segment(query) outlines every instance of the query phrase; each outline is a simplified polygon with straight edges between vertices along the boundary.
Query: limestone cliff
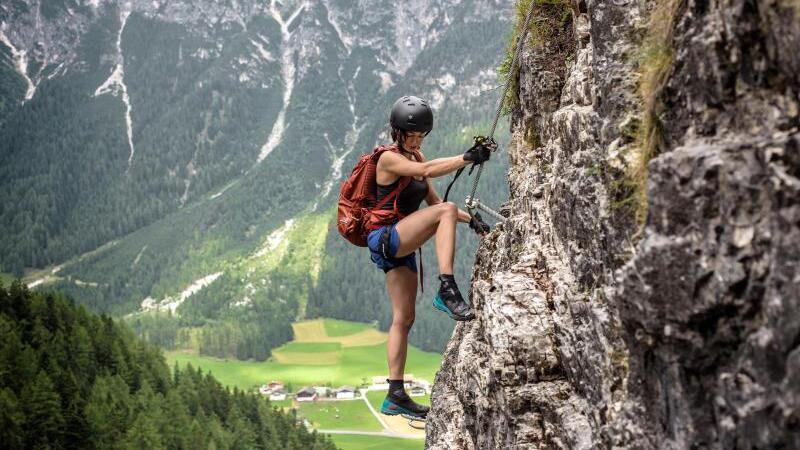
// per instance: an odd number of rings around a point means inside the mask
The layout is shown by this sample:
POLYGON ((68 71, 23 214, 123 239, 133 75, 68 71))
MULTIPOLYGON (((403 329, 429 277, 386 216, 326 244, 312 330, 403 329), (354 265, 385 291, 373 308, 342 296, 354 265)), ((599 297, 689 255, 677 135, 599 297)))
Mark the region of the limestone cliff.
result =
POLYGON ((575 0, 566 4, 571 20, 551 14, 554 2, 538 2, 533 37, 524 45, 512 118, 513 143, 510 148, 508 219, 485 239, 478 253, 470 293, 478 318, 456 327, 435 382, 427 431, 427 449, 674 448, 800 448, 800 68, 800 3, 787 0, 696 0, 616 1, 575 0))

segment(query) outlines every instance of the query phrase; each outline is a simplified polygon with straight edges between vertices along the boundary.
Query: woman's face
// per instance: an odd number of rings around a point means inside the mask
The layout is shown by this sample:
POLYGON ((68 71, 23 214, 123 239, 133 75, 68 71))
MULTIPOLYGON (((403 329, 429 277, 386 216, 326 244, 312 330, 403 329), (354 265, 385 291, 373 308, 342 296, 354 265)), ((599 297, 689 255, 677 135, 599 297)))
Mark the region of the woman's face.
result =
POLYGON ((405 132, 404 146, 407 150, 416 151, 420 149, 422 142, 425 138, 425 134, 421 132, 405 132))

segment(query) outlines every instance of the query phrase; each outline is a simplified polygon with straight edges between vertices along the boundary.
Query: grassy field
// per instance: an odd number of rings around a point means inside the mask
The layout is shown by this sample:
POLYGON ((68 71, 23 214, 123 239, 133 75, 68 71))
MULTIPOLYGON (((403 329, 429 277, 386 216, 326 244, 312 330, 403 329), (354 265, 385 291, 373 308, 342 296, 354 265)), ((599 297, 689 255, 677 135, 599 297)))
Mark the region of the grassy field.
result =
POLYGON ((319 343, 309 342, 291 342, 277 349, 273 350, 273 358, 275 362, 283 364, 308 365, 338 365, 342 354, 342 344, 335 342, 323 342, 319 343))
POLYGON ((343 346, 340 343, 330 342, 323 342, 319 343, 309 342, 298 342, 294 341, 288 343, 280 348, 280 351, 290 353, 318 353, 339 352, 343 346))
MULTIPOLYGON (((372 376, 385 375, 388 370, 386 364, 386 344, 369 346, 349 347, 342 348, 341 353, 335 364, 327 365, 297 363, 293 364, 274 361, 258 362, 221 359, 177 352, 167 352, 166 356, 170 367, 176 362, 181 366, 191 363, 195 367, 200 367, 205 371, 209 371, 223 384, 248 389, 272 380, 280 380, 286 383, 292 383, 294 390, 306 385, 329 383, 333 386, 350 385, 356 386, 365 381, 369 383, 372 376)), ((440 355, 422 351, 409 345, 406 372, 425 379, 432 381, 440 362, 440 355)))
MULTIPOLYGON (((289 385, 294 392, 307 385, 355 386, 371 382, 372 376, 385 376, 387 372, 386 359, 386 335, 368 324, 326 319, 294 323, 295 340, 273 351, 273 358, 264 362, 226 360, 182 352, 166 352, 170 366, 176 363, 180 366, 191 364, 213 374, 223 384, 248 390, 272 380, 279 380, 289 385)), ((340 401, 294 402, 290 399, 272 404, 285 409, 294 406, 299 409, 298 415, 309 420, 314 428, 323 429, 357 431, 383 431, 382 426, 362 400, 340 401)), ((423 450, 425 439, 405 439, 377 436, 333 435, 332 439, 341 450, 423 450)), ((432 381, 442 359, 439 354, 422 351, 409 345, 406 373, 432 381)), ((390 429, 405 434, 420 432, 407 427, 406 420, 399 417, 383 416, 390 429)), ((368 401, 378 410, 385 395, 385 390, 368 393, 368 401)), ((429 403, 429 397, 414 397, 421 403, 429 403)))
POLYGON ((386 342, 388 335, 375 329, 373 326, 363 323, 340 321, 332 319, 318 319, 306 321, 296 322, 292 326, 295 338, 295 342, 338 342, 344 347, 364 346, 381 344, 386 342), (337 335, 332 335, 328 334, 328 329, 332 329, 337 335), (349 332, 353 334, 342 334, 349 332))
POLYGON ((336 446, 342 449, 353 450, 423 450, 425 447, 425 439, 400 439, 376 436, 360 436, 352 435, 338 434, 330 436, 336 446))
POLYGON ((383 428, 369 410, 363 400, 303 402, 299 402, 299 415, 307 419, 313 424, 314 428, 365 431, 381 431, 383 428))
POLYGON ((375 436, 343 435, 331 435, 333 441, 340 449, 351 450, 423 450, 425 442, 423 439, 418 440, 412 439, 404 439, 375 436))
MULTIPOLYGON (((230 359, 221 359, 180 352, 165 352, 170 366, 177 362, 181 367, 189 363, 211 373, 222 383, 244 389, 250 389, 271 380, 278 380, 292 384, 293 389, 297 390, 305 385, 330 383, 334 387, 345 385, 357 386, 364 381, 370 382, 372 376, 385 375, 388 371, 386 364, 386 335, 365 324, 357 324, 368 328, 362 329, 353 325, 354 334, 335 337, 327 336, 325 323, 330 319, 294 323, 295 328, 301 330, 299 339, 275 350, 275 355, 283 355, 264 362, 242 361, 230 359), (330 358, 330 354, 338 355, 329 363, 319 364, 320 359, 330 358), (369 345, 351 345, 355 342, 365 342, 369 345), (313 336, 323 342, 308 340, 313 336)), ((409 345, 406 372, 432 381, 440 363, 441 355, 422 351, 409 345)), ((340 330, 345 327, 332 325, 340 330)))
POLYGON ((349 336, 372 328, 372 326, 368 324, 334 319, 327 319, 323 321, 325 330, 327 336, 332 337, 349 336))

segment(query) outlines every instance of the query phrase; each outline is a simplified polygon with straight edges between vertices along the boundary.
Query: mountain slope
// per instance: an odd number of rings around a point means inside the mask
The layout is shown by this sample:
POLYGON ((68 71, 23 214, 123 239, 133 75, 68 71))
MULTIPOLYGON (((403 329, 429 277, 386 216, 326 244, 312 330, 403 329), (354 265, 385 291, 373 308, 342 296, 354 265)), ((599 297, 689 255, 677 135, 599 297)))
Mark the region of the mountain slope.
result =
MULTIPOLYGON (((497 97, 495 68, 500 62, 507 26, 504 17, 510 3, 492 1, 395 3, 339 0, 320 2, 233 2, 225 7, 212 2, 63 3, 51 9, 37 2, 17 2, 4 7, 1 28, 9 43, 0 47, 7 54, 25 50, 31 63, 22 72, 6 58, 7 104, 11 105, 1 132, 9 137, 0 144, 0 168, 4 197, 0 203, 1 271, 23 274, 36 286, 56 286, 97 310, 124 315, 150 309, 172 310, 187 341, 204 327, 261 303, 260 317, 302 317, 310 300, 309 312, 386 323, 386 312, 351 315, 383 295, 380 279, 351 280, 363 291, 344 310, 322 300, 331 280, 355 275, 341 272, 340 267, 369 267, 360 249, 341 247, 320 223, 330 220, 338 182, 359 155, 386 138, 386 113, 395 98, 410 92, 429 97, 436 108, 437 126, 423 148, 429 158, 460 153, 469 146, 470 136, 487 131, 497 97), (272 257, 276 264, 259 266, 256 254, 276 251, 269 242, 284 235, 294 239, 287 248, 301 248, 305 259, 284 271, 292 252, 272 257), (36 87, 31 98, 19 97, 30 78, 36 87), (280 285, 291 286, 292 293, 280 292, 280 285)), ((481 182, 485 200, 496 205, 506 197, 502 157, 490 165, 481 182)), ((423 313, 418 322, 427 349, 440 349, 450 332, 434 314, 423 313)), ((459 273, 464 281, 476 244, 466 230, 460 238, 459 273)), ((288 337, 286 325, 275 325, 277 342, 288 337)), ((460 201, 469 182, 462 181, 453 198, 460 201)), ((429 269, 435 259, 426 252, 429 269)))

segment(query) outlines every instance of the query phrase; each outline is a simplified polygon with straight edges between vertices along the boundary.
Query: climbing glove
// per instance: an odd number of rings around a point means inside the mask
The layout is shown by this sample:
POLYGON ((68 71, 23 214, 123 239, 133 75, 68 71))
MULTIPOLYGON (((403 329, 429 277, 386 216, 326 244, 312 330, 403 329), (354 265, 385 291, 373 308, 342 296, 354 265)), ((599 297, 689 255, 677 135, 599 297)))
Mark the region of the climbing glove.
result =
POLYGON ((472 216, 469 226, 479 235, 484 235, 490 231, 490 226, 483 221, 481 215, 476 211, 472 216))
POLYGON ((479 164, 489 160, 491 155, 492 150, 496 148, 496 144, 493 143, 479 142, 476 141, 475 145, 474 145, 464 153, 463 158, 466 161, 470 161, 474 163, 479 164))

